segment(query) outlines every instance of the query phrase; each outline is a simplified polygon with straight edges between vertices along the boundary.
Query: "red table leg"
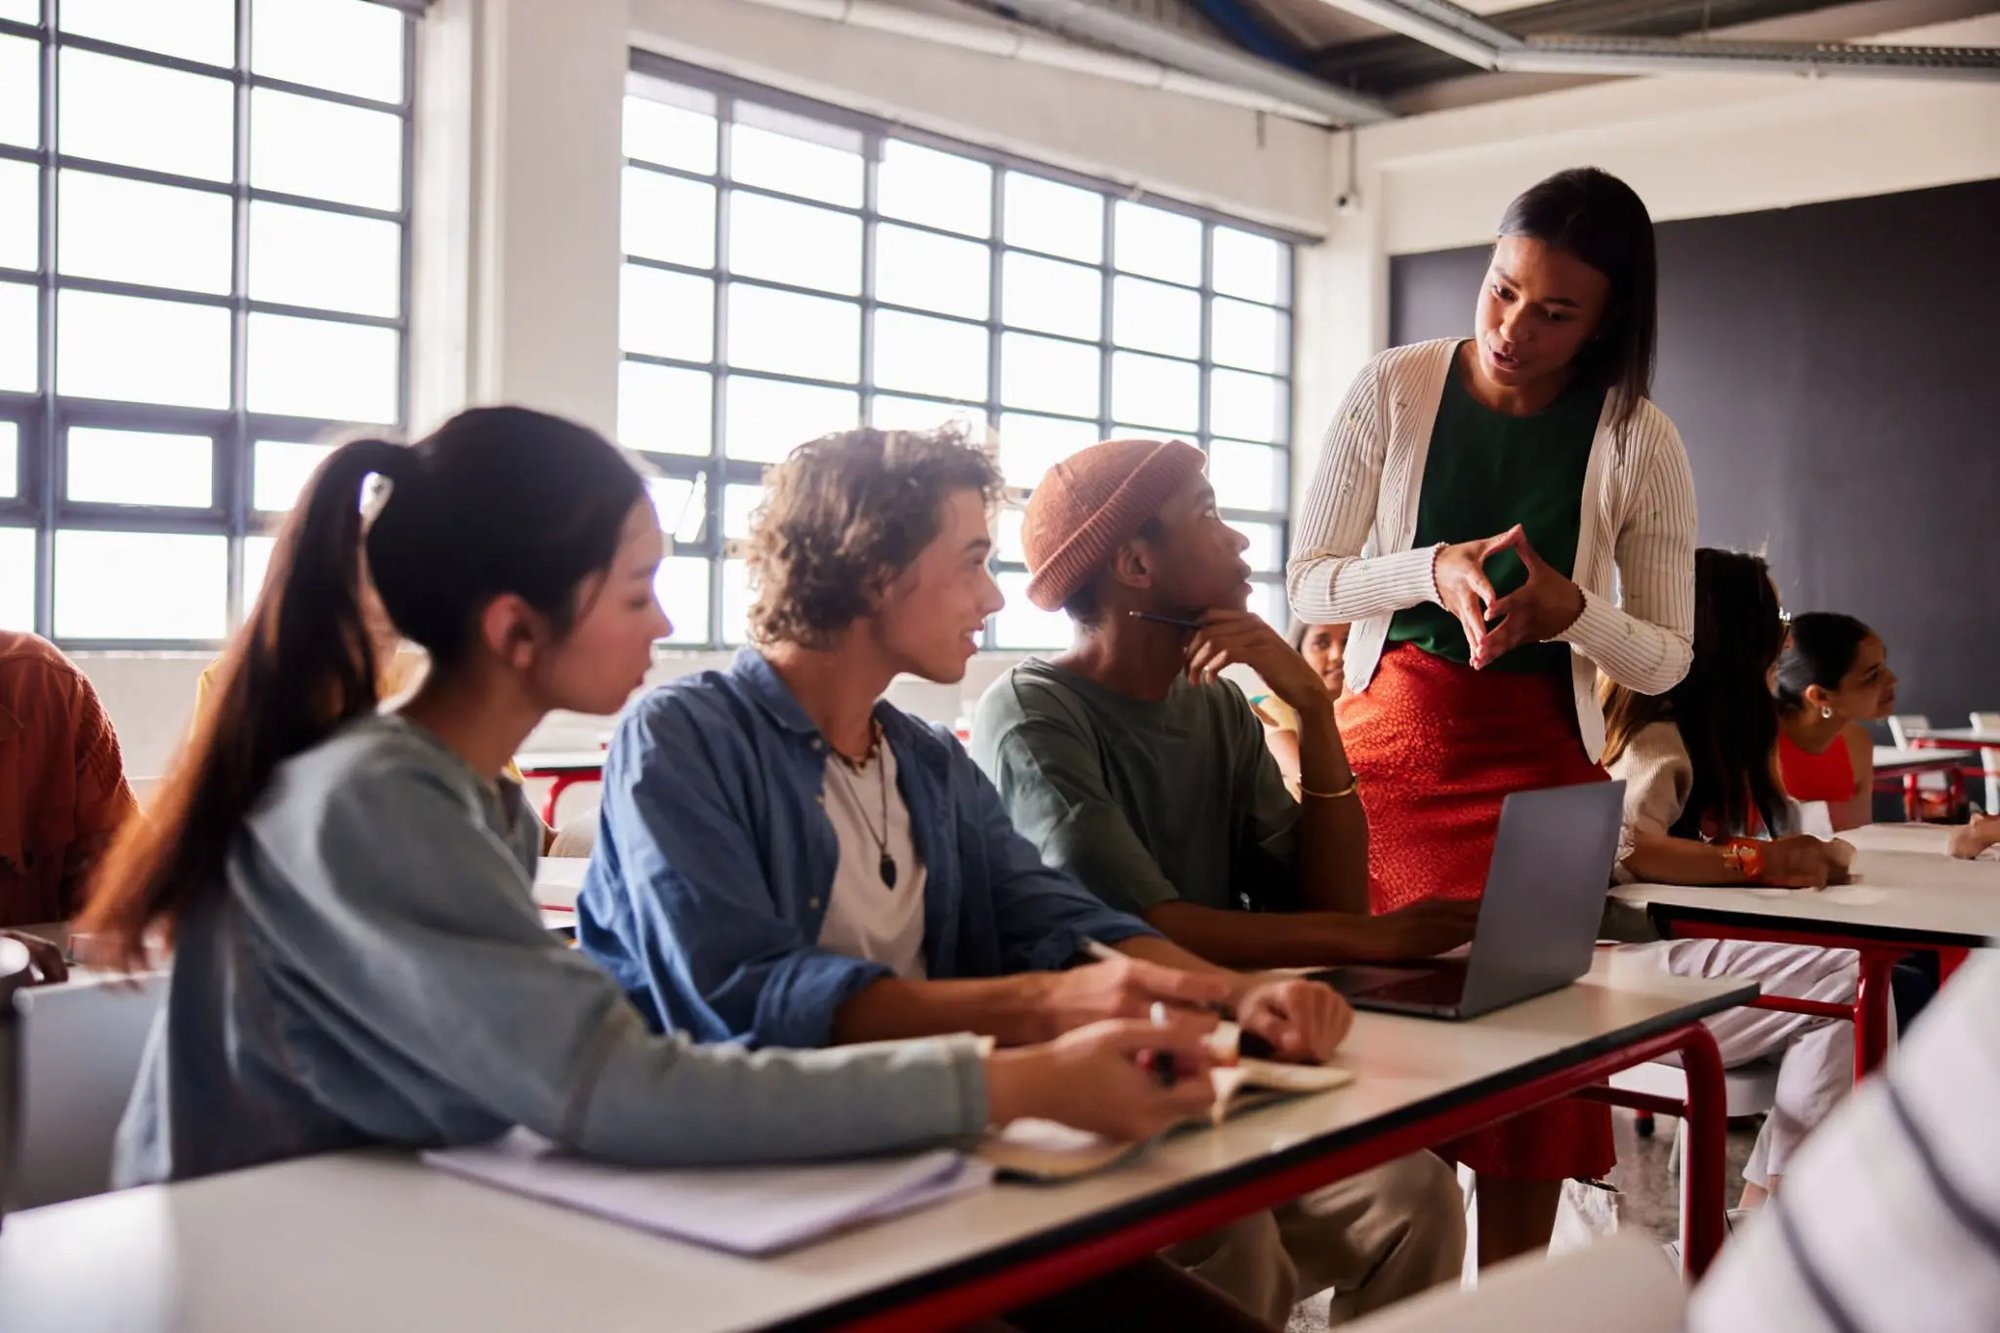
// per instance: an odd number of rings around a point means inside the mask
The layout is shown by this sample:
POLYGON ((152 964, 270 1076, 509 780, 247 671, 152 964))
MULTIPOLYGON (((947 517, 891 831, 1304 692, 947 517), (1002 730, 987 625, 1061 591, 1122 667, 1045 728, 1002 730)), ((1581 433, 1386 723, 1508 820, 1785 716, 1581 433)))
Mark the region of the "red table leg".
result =
POLYGON ((1855 1074, 1857 1083, 1878 1068, 1887 1056, 1892 990, 1890 980, 1894 965, 1905 950, 1888 951, 1865 948, 1859 951, 1859 970, 1855 1006, 1855 1074))
POLYGON ((1696 1280, 1705 1272, 1721 1248, 1726 1228, 1726 1092, 1724 1070, 1717 1044, 1705 1025, 1689 1033, 1680 1053, 1688 1091, 1688 1116, 1680 1131, 1687 1136, 1683 1163, 1682 1240, 1685 1272, 1696 1280))
POLYGON ((1962 948, 1940 948, 1935 951, 1938 959, 1941 986, 1949 982, 1958 969, 1969 959, 1969 950, 1962 948))
POLYGON ((541 817, 544 824, 554 828, 559 799, 567 789, 580 783, 599 780, 594 775, 570 772, 554 775, 548 796, 544 804, 541 817))

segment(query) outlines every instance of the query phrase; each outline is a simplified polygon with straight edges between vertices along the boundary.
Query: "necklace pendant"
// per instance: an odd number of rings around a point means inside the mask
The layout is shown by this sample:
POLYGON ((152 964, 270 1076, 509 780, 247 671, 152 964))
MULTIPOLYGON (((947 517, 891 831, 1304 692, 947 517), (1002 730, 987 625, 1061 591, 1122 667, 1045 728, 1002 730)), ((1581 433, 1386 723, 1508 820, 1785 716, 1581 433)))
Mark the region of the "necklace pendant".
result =
POLYGON ((898 877, 898 868, 894 859, 885 849, 881 854, 878 866, 879 874, 885 886, 892 891, 896 885, 898 877))

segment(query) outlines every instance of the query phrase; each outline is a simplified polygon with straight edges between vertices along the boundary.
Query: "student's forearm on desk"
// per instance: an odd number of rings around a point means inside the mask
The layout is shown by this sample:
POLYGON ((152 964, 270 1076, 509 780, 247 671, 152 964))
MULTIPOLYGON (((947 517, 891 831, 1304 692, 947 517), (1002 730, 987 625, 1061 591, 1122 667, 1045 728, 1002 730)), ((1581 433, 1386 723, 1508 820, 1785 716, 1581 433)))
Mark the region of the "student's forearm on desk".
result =
POLYGON ((1021 1045, 1050 1039, 1055 1035, 1045 994, 1049 974, 1035 973, 1000 978, 914 981, 891 978, 877 980, 853 995, 835 1013, 832 1037, 838 1045, 895 1040, 963 1032, 992 1036, 1000 1045, 1021 1045))
POLYGON ((1623 860, 1623 868, 1638 882, 1704 887, 1719 887, 1744 884, 1745 878, 1740 868, 1730 864, 1721 846, 1654 833, 1636 832, 1634 851, 1623 860))
POLYGON ((1271 968, 1326 966, 1339 963, 1382 959, 1391 955, 1375 938, 1382 918, 1336 912, 1257 913, 1205 907, 1183 902, 1166 903, 1145 914, 1145 921, 1184 948, 1224 967, 1248 970, 1271 968))
POLYGON ((1299 732, 1301 804, 1298 831, 1298 881, 1302 904, 1311 910, 1342 913, 1368 912, 1368 826, 1358 793, 1351 789, 1355 779, 1343 748, 1330 699, 1301 711, 1299 732))

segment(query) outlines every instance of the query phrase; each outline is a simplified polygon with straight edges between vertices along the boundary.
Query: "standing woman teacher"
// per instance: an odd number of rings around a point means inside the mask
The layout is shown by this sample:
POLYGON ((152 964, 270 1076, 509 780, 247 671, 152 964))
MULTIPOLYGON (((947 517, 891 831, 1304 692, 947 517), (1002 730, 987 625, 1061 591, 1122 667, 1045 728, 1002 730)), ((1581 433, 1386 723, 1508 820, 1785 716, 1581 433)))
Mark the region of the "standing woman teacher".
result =
MULTIPOLYGON (((1687 458, 1672 422, 1648 399, 1656 337, 1656 263, 1651 218, 1626 184, 1597 169, 1573 169, 1536 184, 1507 208, 1475 308, 1475 336, 1399 347, 1377 357, 1360 373, 1327 437, 1287 575, 1292 610, 1307 623, 1353 622, 1339 720, 1371 828, 1369 909, 1382 913, 1425 898, 1476 899, 1482 892, 1502 801, 1509 792, 1605 780, 1597 675, 1645 695, 1665 693, 1686 674, 1691 656, 1696 506, 1687 458)), ((1569 1100, 1524 1114, 1451 1146, 1477 1174, 1482 1265, 1547 1245, 1564 1178, 1602 1176, 1614 1162, 1608 1107, 1569 1100)))

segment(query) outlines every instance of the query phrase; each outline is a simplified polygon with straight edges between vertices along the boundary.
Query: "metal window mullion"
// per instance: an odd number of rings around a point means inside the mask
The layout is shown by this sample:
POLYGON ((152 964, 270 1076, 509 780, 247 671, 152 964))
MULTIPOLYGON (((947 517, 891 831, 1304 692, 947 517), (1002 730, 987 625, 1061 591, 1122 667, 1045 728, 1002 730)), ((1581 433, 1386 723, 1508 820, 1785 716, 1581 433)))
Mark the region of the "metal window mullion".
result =
POLYGON ((1205 456, 1209 456, 1213 435, 1210 419, 1210 384, 1214 365, 1213 346, 1213 310, 1215 295, 1212 286, 1212 275, 1214 223, 1204 221, 1201 230, 1201 283, 1199 299, 1197 442, 1205 456))
POLYGON ((863 197, 862 206, 860 322, 858 424, 872 424, 872 407, 876 396, 875 377, 876 268, 875 245, 879 224, 877 206, 882 135, 870 131, 863 136, 863 197))
MULTIPOLYGON (((1003 285, 1005 246, 1003 242, 1005 170, 997 167, 992 171, 989 202, 989 265, 988 319, 990 327, 988 347, 988 393, 986 405, 988 438, 995 441, 995 464, 1001 464, 1000 451, 1005 447, 998 434, 1002 411, 1003 285)), ((982 628, 980 649, 991 652, 997 648, 997 615, 988 617, 982 628)))
POLYGON ((423 30, 412 17, 403 19, 402 111, 400 205, 401 218, 398 224, 398 351, 397 424, 405 433, 411 428, 410 409, 412 386, 411 331, 409 325, 412 315, 414 258, 412 240, 415 181, 415 106, 417 75, 417 46, 423 30))
POLYGON ((1097 426, 1100 439, 1108 438, 1113 424, 1113 386, 1115 294, 1115 210, 1113 198, 1105 194, 1102 224, 1102 253, 1099 265, 1101 286, 1100 361, 1100 400, 1097 426))
POLYGON ((58 66, 56 43, 50 39, 59 25, 59 0, 45 0, 42 10, 47 29, 41 36, 41 97, 39 107, 41 149, 47 157, 39 172, 40 234, 38 284, 38 394, 41 400, 38 428, 28 447, 34 466, 29 469, 36 507, 36 563, 33 622, 36 633, 54 639, 53 611, 55 546, 54 519, 59 484, 59 440, 56 410, 56 334, 57 208, 56 185, 58 66))
MULTIPOLYGON (((250 88, 241 78, 235 85, 232 159, 231 394, 229 424, 217 439, 215 457, 216 496, 226 515, 226 625, 234 627, 245 619, 244 592, 245 535, 248 529, 248 495, 252 463, 248 456, 247 402, 249 218, 247 191, 250 156, 250 88)), ((236 63, 239 70, 247 70, 251 46, 250 0, 235 0, 236 63)))
MULTIPOLYGON (((706 502, 717 554, 709 558, 707 568, 709 599, 704 646, 717 650, 724 644, 723 621, 722 497, 727 473, 725 442, 727 428, 726 389, 729 375, 725 352, 728 333, 729 257, 729 223, 733 186, 719 183, 716 189, 714 255, 713 354, 715 369, 711 379, 711 445, 706 502)), ((728 128, 734 112, 734 97, 718 94, 715 115, 717 180, 726 182, 733 168, 728 128)))

